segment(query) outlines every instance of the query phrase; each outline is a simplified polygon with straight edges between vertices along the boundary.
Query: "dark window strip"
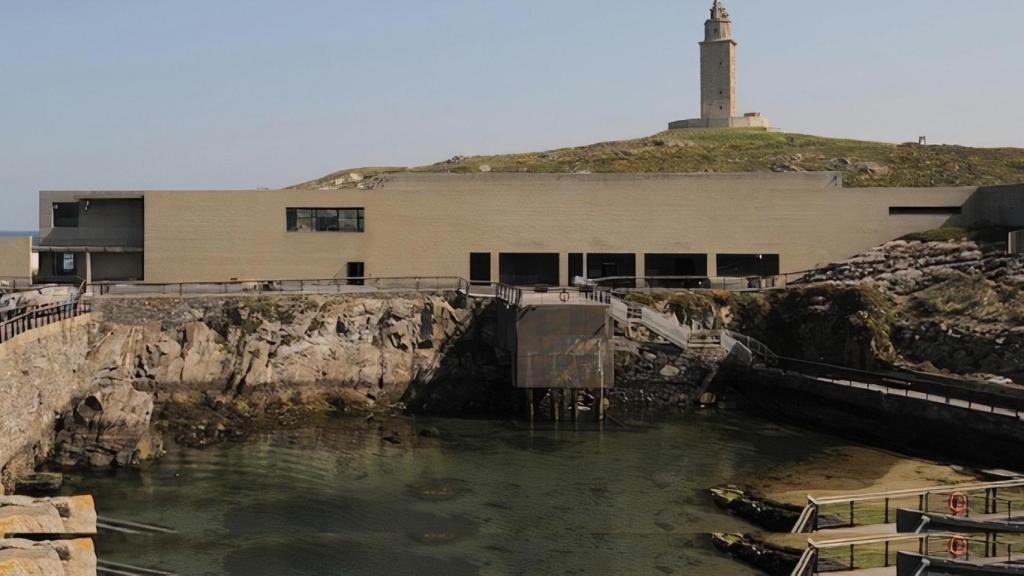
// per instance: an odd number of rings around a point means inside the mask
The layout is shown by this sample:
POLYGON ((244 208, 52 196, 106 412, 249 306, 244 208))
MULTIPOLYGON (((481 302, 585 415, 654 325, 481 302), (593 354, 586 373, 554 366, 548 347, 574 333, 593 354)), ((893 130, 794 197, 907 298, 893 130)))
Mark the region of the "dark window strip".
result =
POLYGON ((950 206, 924 206, 920 207, 889 207, 889 215, 958 215, 962 214, 962 208, 950 206))
POLYGON ((286 227, 288 231, 307 232, 364 232, 365 222, 365 210, 361 208, 286 208, 286 227))

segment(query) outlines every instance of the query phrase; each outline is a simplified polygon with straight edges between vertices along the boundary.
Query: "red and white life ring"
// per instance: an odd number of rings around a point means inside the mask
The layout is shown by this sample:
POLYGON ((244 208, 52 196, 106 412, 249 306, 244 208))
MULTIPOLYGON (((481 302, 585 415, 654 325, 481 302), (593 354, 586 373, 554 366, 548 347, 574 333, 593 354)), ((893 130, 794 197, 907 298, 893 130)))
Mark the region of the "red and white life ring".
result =
POLYGON ((954 492, 949 496, 948 503, 948 507, 951 513, 955 515, 960 515, 964 514, 968 511, 969 501, 967 495, 961 492, 954 492))

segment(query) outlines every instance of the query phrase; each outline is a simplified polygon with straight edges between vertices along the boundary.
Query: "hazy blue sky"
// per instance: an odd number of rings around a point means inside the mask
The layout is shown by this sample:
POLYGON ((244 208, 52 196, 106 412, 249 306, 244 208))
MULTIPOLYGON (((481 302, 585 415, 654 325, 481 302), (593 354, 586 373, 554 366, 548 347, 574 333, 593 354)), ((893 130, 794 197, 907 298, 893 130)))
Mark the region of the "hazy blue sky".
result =
MULTIPOLYGON (((35 228, 38 189, 234 188, 288 185, 347 166, 425 164, 459 154, 525 151, 645 135, 661 130, 668 121, 699 115, 697 45, 711 0, 235 0, 0 0, 0 229, 35 228)), ((740 111, 760 111, 787 131, 899 142, 927 134, 931 142, 1024 147, 1024 0, 727 0, 739 43, 740 111)))

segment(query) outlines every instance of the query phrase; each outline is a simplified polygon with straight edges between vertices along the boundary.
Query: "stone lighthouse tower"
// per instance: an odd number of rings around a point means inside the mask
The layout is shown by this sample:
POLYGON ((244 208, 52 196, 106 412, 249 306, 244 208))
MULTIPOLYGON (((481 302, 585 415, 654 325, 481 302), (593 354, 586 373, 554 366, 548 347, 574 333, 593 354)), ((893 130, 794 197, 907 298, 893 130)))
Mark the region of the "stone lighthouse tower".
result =
POLYGON ((736 49, 737 45, 732 36, 731 23, 729 13, 721 2, 715 0, 711 10, 711 18, 705 22, 705 32, 704 41, 700 43, 701 64, 701 119, 728 119, 736 116, 736 49))
POLYGON ((772 130, 767 120, 758 113, 749 113, 737 117, 736 107, 737 81, 737 43, 732 36, 732 22, 728 11, 721 0, 714 0, 710 13, 710 18, 704 23, 704 39, 700 44, 700 68, 701 114, 699 119, 682 120, 670 123, 668 128, 755 128, 765 130, 772 130))

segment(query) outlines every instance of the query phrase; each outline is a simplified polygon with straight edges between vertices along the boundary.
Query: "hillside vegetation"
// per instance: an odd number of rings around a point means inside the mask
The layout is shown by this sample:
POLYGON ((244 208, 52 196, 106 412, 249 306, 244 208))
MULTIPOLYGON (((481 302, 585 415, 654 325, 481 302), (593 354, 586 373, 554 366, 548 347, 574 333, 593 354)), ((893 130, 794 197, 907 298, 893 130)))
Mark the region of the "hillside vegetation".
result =
POLYGON ((751 130, 722 130, 686 129, 665 131, 649 137, 540 152, 487 156, 457 156, 433 165, 410 168, 369 168, 342 170, 296 186, 300 188, 333 188, 361 186, 366 178, 392 172, 449 172, 456 173, 491 172, 574 173, 645 172, 694 173, 700 172, 841 171, 847 186, 901 186, 992 185, 1024 182, 1024 148, 976 148, 943 145, 893 144, 751 130))

